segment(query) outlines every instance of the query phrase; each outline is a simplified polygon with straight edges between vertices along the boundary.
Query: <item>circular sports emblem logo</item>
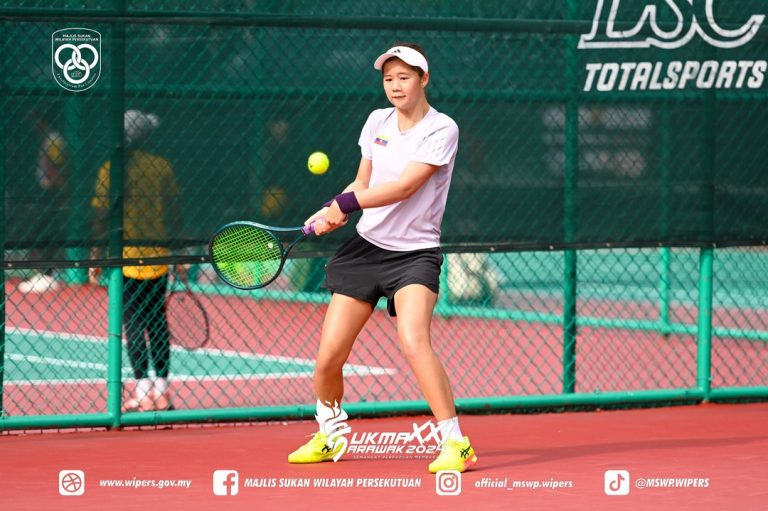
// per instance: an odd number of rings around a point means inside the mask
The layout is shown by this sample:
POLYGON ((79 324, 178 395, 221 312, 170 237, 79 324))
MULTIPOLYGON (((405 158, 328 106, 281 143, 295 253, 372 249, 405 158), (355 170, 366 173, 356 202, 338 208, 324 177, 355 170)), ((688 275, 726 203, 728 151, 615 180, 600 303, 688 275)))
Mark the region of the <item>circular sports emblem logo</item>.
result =
POLYGON ((75 92, 80 92, 88 89, 94 85, 100 76, 101 68, 101 34, 94 30, 83 28, 69 28, 56 31, 52 34, 52 70, 54 78, 59 85, 65 89, 75 92))

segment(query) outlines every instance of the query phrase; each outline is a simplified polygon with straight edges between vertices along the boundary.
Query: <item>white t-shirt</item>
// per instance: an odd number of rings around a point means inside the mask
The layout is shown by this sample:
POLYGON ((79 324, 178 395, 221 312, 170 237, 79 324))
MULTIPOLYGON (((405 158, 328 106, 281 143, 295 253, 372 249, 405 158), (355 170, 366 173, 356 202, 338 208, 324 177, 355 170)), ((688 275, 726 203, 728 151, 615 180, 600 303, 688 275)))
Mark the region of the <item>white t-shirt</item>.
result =
POLYGON ((363 157, 372 161, 372 173, 369 186, 398 180, 410 162, 414 161, 441 166, 410 198, 387 206, 364 209, 356 230, 364 239, 386 250, 409 251, 440 246, 441 225, 458 147, 459 128, 452 119, 430 107, 425 117, 415 126, 405 132, 399 130, 395 108, 380 109, 372 112, 362 130, 359 143, 363 157))

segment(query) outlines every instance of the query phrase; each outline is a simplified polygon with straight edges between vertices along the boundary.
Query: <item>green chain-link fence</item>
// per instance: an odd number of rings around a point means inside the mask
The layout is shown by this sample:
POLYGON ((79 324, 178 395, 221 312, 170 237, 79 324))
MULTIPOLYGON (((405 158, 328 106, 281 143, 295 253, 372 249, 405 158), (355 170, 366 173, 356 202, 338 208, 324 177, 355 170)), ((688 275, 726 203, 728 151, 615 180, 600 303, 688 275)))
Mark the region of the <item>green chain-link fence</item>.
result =
MULTIPOLYGON (((239 218, 286 226, 299 224, 352 179, 359 158, 358 135, 369 111, 388 106, 371 61, 396 40, 415 40, 427 49, 431 68, 430 103, 456 120, 462 134, 443 231, 445 262, 432 337, 447 366, 461 410, 768 397, 768 257, 766 253, 768 127, 765 7, 761 1, 665 2, 419 2, 393 5, 380 2, 117 2, 1 2, 2 123, 4 336, 0 342, 2 428, 91 425, 312 415, 312 366, 328 294, 322 288, 324 262, 345 236, 344 231, 299 245, 283 276, 266 290, 247 293, 225 287, 206 263, 206 240, 219 225, 239 218), (122 415, 121 406, 134 394, 135 380, 124 344, 122 307, 138 296, 124 291, 121 275, 162 276, 170 263, 188 268, 188 281, 207 313, 211 337, 203 348, 191 350, 172 345, 169 381, 174 411, 122 415), (306 170, 306 156, 318 149, 331 155, 331 171, 317 177, 306 170)), ((426 410, 415 381, 399 353, 393 321, 378 310, 356 345, 345 372, 348 408, 359 413, 426 410)), ((169 279, 170 289, 182 289, 181 280, 169 279)), ((200 327, 190 320, 175 329, 200 327)))

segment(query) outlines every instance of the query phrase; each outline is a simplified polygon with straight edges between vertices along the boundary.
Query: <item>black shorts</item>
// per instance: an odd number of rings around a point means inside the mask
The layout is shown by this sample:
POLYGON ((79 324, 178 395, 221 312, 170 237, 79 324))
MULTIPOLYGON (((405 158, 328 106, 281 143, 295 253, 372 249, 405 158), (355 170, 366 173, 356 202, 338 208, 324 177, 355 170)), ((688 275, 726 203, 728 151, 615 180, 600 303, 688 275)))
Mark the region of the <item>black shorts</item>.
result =
POLYGON ((412 284, 424 285, 435 293, 439 292, 440 269, 443 257, 439 247, 409 251, 391 251, 383 249, 369 242, 356 233, 351 239, 347 241, 329 261, 326 267, 326 279, 324 287, 333 292, 368 302, 374 308, 381 296, 388 298, 387 308, 391 316, 396 316, 394 296, 399 289, 412 284))

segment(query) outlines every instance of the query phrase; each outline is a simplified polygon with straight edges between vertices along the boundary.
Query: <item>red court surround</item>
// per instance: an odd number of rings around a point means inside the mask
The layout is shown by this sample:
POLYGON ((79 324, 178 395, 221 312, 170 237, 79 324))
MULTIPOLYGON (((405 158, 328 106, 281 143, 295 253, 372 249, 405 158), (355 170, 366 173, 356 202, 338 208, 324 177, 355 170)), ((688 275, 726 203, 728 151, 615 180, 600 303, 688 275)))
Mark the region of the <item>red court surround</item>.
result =
MULTIPOLYGON (((480 460, 476 469, 463 473, 460 496, 437 496, 435 476, 426 472, 427 459, 364 459, 350 456, 337 463, 300 466, 288 465, 285 456, 313 430, 314 423, 269 424, 118 431, 15 434, 0 436, 0 492, 4 509, 161 509, 165 510, 242 509, 438 509, 548 509, 749 510, 767 509, 768 497, 768 404, 708 405, 636 410, 528 415, 461 416, 462 429, 470 435, 480 460), (192 480, 189 489, 145 487, 101 488, 100 479, 126 480, 192 480), (85 473, 85 490, 83 496, 61 496, 58 488, 59 471, 77 468, 85 473), (236 496, 214 496, 212 474, 217 469, 237 470, 240 490, 236 496), (629 472, 628 496, 605 495, 605 471, 615 469, 629 472), (371 488, 363 485, 390 479, 421 484, 416 488, 371 488), (318 479, 351 482, 352 488, 312 488, 318 479), (298 484, 309 480, 310 488, 278 487, 288 481, 298 484), (267 487, 243 487, 245 478, 267 487), (639 479, 647 484, 667 487, 637 488, 639 479), (544 484, 564 486, 554 490, 544 484), (675 483, 688 487, 668 487, 675 483)), ((422 425, 427 417, 349 420, 354 432, 413 432, 413 424, 422 425)), ((614 487, 621 492, 624 483, 615 478, 614 487)), ((447 479, 445 490, 456 490, 447 479)))

